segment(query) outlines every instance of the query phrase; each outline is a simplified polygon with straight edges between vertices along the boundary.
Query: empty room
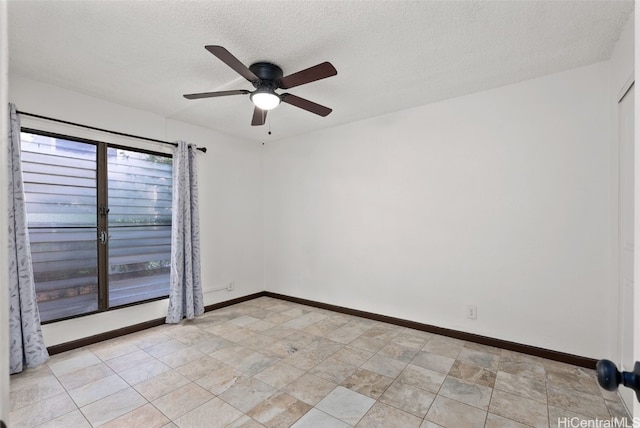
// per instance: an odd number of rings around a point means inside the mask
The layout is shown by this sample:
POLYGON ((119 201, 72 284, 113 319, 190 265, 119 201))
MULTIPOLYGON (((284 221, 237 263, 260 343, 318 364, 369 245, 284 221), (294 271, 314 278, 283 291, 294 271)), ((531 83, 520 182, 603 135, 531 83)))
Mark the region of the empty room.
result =
POLYGON ((384 428, 625 427, 640 426, 640 295, 634 291, 640 258, 634 253, 638 176, 635 172, 635 1, 434 1, 374 0, 368 1, 10 0, 0 2, 0 186, 1 210, 0 295, 0 427, 161 427, 384 428))

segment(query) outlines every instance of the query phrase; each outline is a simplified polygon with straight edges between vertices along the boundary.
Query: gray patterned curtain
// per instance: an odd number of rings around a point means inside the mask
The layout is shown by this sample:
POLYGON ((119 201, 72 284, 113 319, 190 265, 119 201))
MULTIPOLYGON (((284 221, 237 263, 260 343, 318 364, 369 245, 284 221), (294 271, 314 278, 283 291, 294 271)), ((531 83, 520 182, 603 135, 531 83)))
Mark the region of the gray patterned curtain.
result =
POLYGON ((170 290, 168 313, 166 323, 178 323, 185 317, 190 320, 204 312, 204 306, 201 279, 197 176, 196 161, 197 155, 196 146, 180 141, 174 150, 173 157, 173 179, 172 228, 171 255, 170 290))
POLYGON ((9 151, 8 160, 9 182, 8 200, 9 246, 9 300, 10 360, 10 374, 21 372, 25 368, 31 368, 43 364, 49 357, 42 335, 39 311, 37 305, 26 214, 24 191, 21 162, 20 133, 20 125, 14 104, 9 104, 9 111, 10 126, 9 131, 9 151))

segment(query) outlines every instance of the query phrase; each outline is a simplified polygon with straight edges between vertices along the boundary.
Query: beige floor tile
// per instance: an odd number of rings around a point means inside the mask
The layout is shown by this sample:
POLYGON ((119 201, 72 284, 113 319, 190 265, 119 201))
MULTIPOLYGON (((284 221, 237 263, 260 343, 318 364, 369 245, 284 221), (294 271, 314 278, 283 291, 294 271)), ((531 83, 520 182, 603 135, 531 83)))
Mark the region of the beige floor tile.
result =
POLYGON ((446 428, 433 422, 429 421, 425 419, 420 427, 421 428, 446 428))
POLYGON ((311 325, 304 328, 303 331, 307 333, 322 337, 324 337, 333 331, 345 325, 348 321, 343 318, 328 317, 328 318, 311 325))
POLYGON ((423 389, 430 392, 437 393, 440 389, 446 377, 445 374, 411 364, 409 364, 398 376, 395 380, 401 383, 423 389))
POLYGON ((18 374, 14 374, 10 376, 10 385, 11 391, 16 391, 23 388, 32 386, 47 378, 55 376, 49 367, 46 364, 39 367, 27 369, 18 374))
POLYGON ((159 360, 168 366, 172 368, 176 368, 184 365, 204 356, 206 355, 194 348, 188 347, 175 352, 169 354, 159 358, 159 360))
POLYGON ((140 349, 132 343, 119 338, 113 341, 100 342, 90 346, 87 348, 99 358, 104 361, 119 357, 140 350, 140 349))
POLYGON ((330 392, 335 389, 337 385, 318 377, 307 373, 280 389, 311 405, 315 405, 330 392))
POLYGON ((340 343, 347 344, 353 341, 357 338, 364 332, 361 328, 353 326, 351 323, 348 323, 343 326, 324 336, 329 339, 340 343))
POLYGON ((308 313, 309 311, 299 307, 292 307, 282 312, 282 314, 295 318, 300 317, 308 313))
POLYGON ((256 322, 248 325, 245 327, 255 332, 263 332, 272 328, 275 327, 276 324, 267 321, 261 320, 260 320, 256 322))
POLYGON ((486 411, 488 409, 493 390, 491 388, 473 383, 466 382, 453 377, 448 376, 445 380, 439 392, 439 395, 479 408, 486 411))
POLYGON ((172 420, 174 420, 204 403, 212 399, 215 396, 195 383, 189 383, 153 401, 152 404, 157 408, 165 415, 172 420))
POLYGON ((56 377, 51 374, 47 374, 46 376, 39 376, 37 380, 23 385, 23 387, 18 389, 11 388, 10 395, 10 403, 9 410, 14 411, 26 406, 33 404, 35 402, 41 401, 54 396, 60 393, 64 393, 65 390, 56 377))
POLYGON ((152 404, 147 404, 113 420, 102 426, 104 428, 130 428, 134 427, 155 428, 162 428, 171 421, 156 408, 152 404))
POLYGON ((281 313, 270 313, 270 314, 264 317, 263 320, 277 325, 280 325, 292 319, 292 317, 285 315, 281 313))
POLYGON ((294 330, 294 332, 281 339, 289 344, 293 347, 299 350, 305 349, 311 345, 311 344, 320 338, 317 336, 300 331, 294 330))
MULTIPOLYGON (((326 315, 311 312, 306 314, 290 320, 282 324, 283 326, 291 328, 298 330, 302 330, 318 322, 327 317, 326 315)), ((285 312, 284 314, 286 315, 289 313, 285 312)))
POLYGON ((380 402, 377 402, 360 421, 357 425, 357 428, 387 428, 391 427, 414 428, 420 428, 423 419, 416 416, 380 402))
POLYGON ((112 370, 118 373, 150 363, 157 360, 156 359, 142 350, 140 350, 131 353, 108 360, 106 363, 112 370))
POLYGON ((411 361, 418 351, 416 349, 395 343, 389 343, 377 352, 378 354, 392 358, 407 363, 411 361))
POLYGON ((499 364, 499 371, 518 376, 533 378, 539 381, 546 382, 546 372, 544 367, 541 363, 533 362, 520 358, 516 359, 507 357, 508 358, 502 357, 499 364))
POLYGON ((177 368, 178 372, 192 381, 195 381, 208 374, 224 366, 224 363, 209 356, 205 356, 177 368))
POLYGON ((235 318, 232 319, 228 322, 239 327, 243 327, 261 320, 257 318, 247 315, 242 315, 242 316, 235 318))
POLYGON ((186 334, 182 335, 175 336, 174 338, 188 347, 192 347, 198 344, 206 341, 217 336, 211 333, 204 330, 199 329, 196 331, 190 332, 186 334))
POLYGON ((242 417, 242 413, 227 403, 217 397, 212 399, 181 416, 176 420, 176 424, 181 428, 222 428, 227 426, 234 421, 242 417))
POLYGON ((341 383, 342 386, 377 400, 386 390, 393 381, 393 379, 365 369, 357 369, 352 375, 341 383))
POLYGON ((221 349, 234 344, 226 339, 216 336, 212 336, 214 337, 208 339, 192 345, 192 348, 204 354, 209 355, 221 349))
POLYGON ((352 426, 326 413, 315 408, 313 408, 296 422, 291 428, 348 428, 352 426))
MULTIPOLYGON (((557 408, 553 406, 548 406, 549 416, 549 426, 552 428, 559 428, 576 426, 579 427, 584 426, 584 427, 594 426, 594 417, 576 413, 565 409, 557 408)), ((633 426, 632 420, 628 426, 631 427, 633 426)), ((617 426, 625 427, 624 423, 617 426)), ((610 418, 606 418, 606 420, 610 420, 610 418)), ((621 423, 621 420, 617 421, 621 423)))
POLYGON ((464 346, 464 342, 459 340, 439 337, 435 337, 427 342, 422 349, 422 350, 426 352, 443 356, 455 359, 460 353, 464 346))
POLYGON ((163 333, 158 332, 157 327, 151 331, 145 331, 135 334, 131 343, 139 348, 144 350, 146 348, 171 340, 171 337, 163 333))
POLYGON ((248 416, 244 415, 234 421, 224 428, 264 428, 264 425, 261 424, 248 416))
POLYGON ((547 401, 547 387, 545 381, 522 375, 516 375, 500 371, 497 374, 494 388, 546 403, 547 401))
POLYGON ((276 388, 280 389, 305 373, 305 371, 282 362, 277 362, 258 373, 254 377, 276 388))
POLYGON ((350 346, 376 353, 389 343, 390 339, 384 338, 369 337, 361 335, 349 343, 350 346))
POLYGON ((281 340, 276 340, 270 344, 262 348, 261 352, 267 355, 277 358, 285 358, 299 351, 299 349, 293 346, 285 340, 283 339, 281 340))
POLYGON ((220 367, 210 372, 195 380, 196 383, 205 389, 216 395, 220 395, 239 382, 248 378, 244 373, 228 365, 222 364, 220 367))
POLYGON ((20 408, 9 413, 9 418, 12 427, 32 427, 52 420, 64 415, 77 409, 72 399, 64 391, 45 399, 20 408))
POLYGON ((305 351, 310 351, 316 354, 323 359, 326 359, 333 356, 333 355, 344 347, 344 345, 326 338, 316 338, 309 345, 305 347, 305 351))
POLYGON ((459 379, 475 383, 493 388, 495 384, 496 377, 496 373, 484 368, 458 361, 455 361, 448 374, 459 379))
POLYGON ((401 334, 403 333, 422 338, 426 341, 430 340, 438 335, 426 331, 413 329, 409 328, 405 328, 401 334))
POLYGON ((154 377, 162 373, 170 370, 170 367, 155 359, 142 365, 128 369, 118 373, 123 379, 131 385, 135 385, 146 380, 154 377))
POLYGON ((68 390, 76 388, 97 380, 113 375, 114 371, 109 368, 106 364, 101 362, 97 364, 59 376, 58 379, 63 386, 68 390))
POLYGON ((93 402, 101 399, 117 392, 128 388, 130 386, 124 380, 117 375, 113 374, 113 375, 94 381, 77 388, 67 391, 78 407, 82 407, 93 402))
POLYGON ((177 372, 172 370, 163 373, 139 383, 134 386, 137 391, 149 401, 155 400, 189 383, 189 379, 177 372))
POLYGON ((414 349, 417 351, 421 350, 426 343, 429 339, 421 336, 415 335, 410 332, 403 332, 398 335, 391 340, 391 343, 397 344, 403 346, 414 349))
POLYGON ((132 388, 127 388, 85 406, 80 409, 89 422, 94 426, 100 426, 133 410, 146 404, 146 400, 132 388))
POLYGON ((485 423, 487 413, 482 410, 439 395, 434 401, 426 416, 425 420, 430 421, 447 428, 465 427, 466 428, 482 428, 485 423))
POLYGON ((372 371, 385 376, 395 378, 407 365, 407 363, 384 356, 379 354, 374 354, 367 362, 362 365, 362 368, 372 371))
POLYGON ((355 366, 359 367, 371 358, 375 354, 372 352, 353 347, 348 345, 344 346, 332 355, 335 358, 339 360, 355 366))
POLYGON ((210 329, 209 331, 219 336, 229 340, 234 343, 238 343, 250 337, 255 334, 254 331, 248 328, 237 327, 235 328, 222 329, 218 332, 214 331, 214 328, 210 329))
POLYGON ((448 373, 452 366, 455 360, 452 358, 430 353, 423 351, 419 351, 410 363, 412 364, 435 371, 444 373, 448 373))
POLYGON ((493 372, 497 372, 500 358, 500 356, 490 352, 482 351, 467 347, 464 347, 460 352, 455 360, 481 367, 489 370, 493 372))
POLYGON ((265 348, 274 343, 277 339, 273 337, 261 333, 257 333, 238 343, 241 344, 240 345, 251 349, 255 351, 259 351, 265 348))
POLYGON ((376 401, 371 398, 363 395, 340 386, 338 386, 315 406, 318 409, 353 426, 357 424, 360 420, 369 410, 376 401))
MULTIPOLYGON (((621 419, 629 418, 629 414, 626 409, 623 403, 619 400, 615 401, 605 400, 605 403, 610 413, 611 417, 621 419)), ((628 424, 632 425, 632 421, 630 419, 628 424)))
POLYGON ((72 411, 61 416, 59 416, 45 423, 37 426, 40 428, 60 428, 64 427, 75 428, 91 428, 91 425, 80 411, 77 409, 72 411))
POLYGON ((600 394, 594 395, 570 389, 555 387, 549 385, 547 389, 548 393, 548 405, 561 408, 577 413, 585 415, 595 418, 608 418, 610 415, 603 398, 600 394))
POLYGON ((488 413, 485 428, 527 428, 528 426, 512 420, 490 413, 488 413))
POLYGON ((248 411, 247 415, 254 419, 266 427, 273 428, 289 427, 304 415, 312 406, 284 392, 277 392, 248 411))
POLYGON ((281 339, 286 337, 296 332, 296 330, 292 328, 286 327, 280 324, 276 324, 271 328, 262 332, 262 333, 266 335, 277 339, 281 339))
POLYGON ((483 352, 488 353, 494 354, 499 357, 502 355, 502 350, 503 349, 492 346, 471 342, 464 342, 464 347, 468 348, 483 352))
POLYGON ((357 370, 357 367, 352 365, 330 357, 319 364, 310 370, 308 372, 312 374, 334 383, 339 384, 357 370))
POLYGON ((103 362, 94 354, 86 349, 82 349, 66 356, 62 355, 57 359, 51 359, 48 363, 48 365, 51 370, 57 377, 86 367, 92 366, 101 362, 103 362))
POLYGON ((601 397, 601 392, 596 380, 595 371, 579 367, 570 366, 569 368, 550 368, 546 369, 547 379, 547 384, 551 387, 574 390, 581 393, 596 395, 601 397))
POLYGON ((289 356, 282 360, 284 362, 291 365, 306 371, 314 367, 326 358, 322 355, 310 350, 301 350, 289 356))
POLYGON ((547 406, 543 403, 516 395, 498 390, 494 390, 489 408, 489 412, 530 426, 542 428, 547 427, 549 423, 547 406))
POLYGON ((257 352, 252 351, 246 355, 239 355, 234 359, 225 362, 227 364, 243 372, 248 376, 253 376, 276 362, 276 358, 257 352))
POLYGON ((380 398, 379 401, 385 403, 421 418, 425 416, 436 396, 435 394, 413 386, 403 384, 396 381, 391 384, 380 398))
POLYGON ((186 345, 176 339, 172 339, 146 348, 143 350, 150 355, 158 359, 164 356, 181 350, 187 347, 186 345))
POLYGON ((255 378, 249 378, 238 382, 223 393, 219 395, 219 397, 237 409, 245 413, 269 397, 277 392, 277 390, 271 386, 255 378))
POLYGON ((249 355, 255 351, 245 347, 238 344, 232 344, 232 345, 222 348, 208 355, 224 363, 231 361, 239 357, 249 355))

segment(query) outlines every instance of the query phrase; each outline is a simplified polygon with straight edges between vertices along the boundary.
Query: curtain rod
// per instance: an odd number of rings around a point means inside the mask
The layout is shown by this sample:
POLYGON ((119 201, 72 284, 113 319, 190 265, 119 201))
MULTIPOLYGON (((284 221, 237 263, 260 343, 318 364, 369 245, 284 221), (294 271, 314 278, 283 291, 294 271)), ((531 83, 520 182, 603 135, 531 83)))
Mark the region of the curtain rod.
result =
MULTIPOLYGON (((170 144, 177 147, 177 144, 172 142, 138 136, 130 134, 105 129, 86 125, 63 120, 58 119, 36 114, 16 110, 16 113, 23 115, 41 119, 47 120, 64 124, 76 126, 98 131, 109 133, 116 135, 138 139, 143 140, 165 144, 170 144)), ((204 153, 208 152, 206 147, 199 147, 196 149, 204 153)))

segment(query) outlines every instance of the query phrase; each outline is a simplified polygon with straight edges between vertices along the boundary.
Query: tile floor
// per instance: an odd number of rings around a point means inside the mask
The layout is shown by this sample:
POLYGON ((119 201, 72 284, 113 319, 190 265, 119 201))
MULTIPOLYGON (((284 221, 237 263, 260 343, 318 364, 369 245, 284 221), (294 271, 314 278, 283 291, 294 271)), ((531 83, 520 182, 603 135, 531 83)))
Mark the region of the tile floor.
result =
POLYGON ((144 428, 285 427, 306 428, 343 427, 426 428, 449 427, 552 427, 569 425, 561 421, 576 417, 585 421, 627 416, 618 396, 599 389, 593 371, 544 359, 279 300, 263 297, 208 313, 194 321, 162 326, 53 356, 47 365, 11 377, 11 427, 137 427, 144 428))

